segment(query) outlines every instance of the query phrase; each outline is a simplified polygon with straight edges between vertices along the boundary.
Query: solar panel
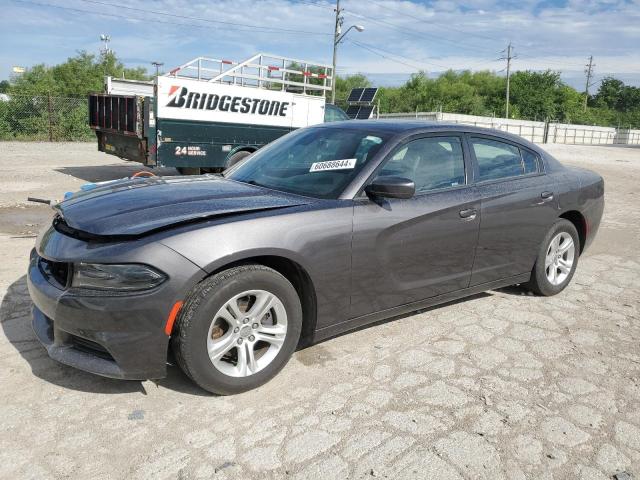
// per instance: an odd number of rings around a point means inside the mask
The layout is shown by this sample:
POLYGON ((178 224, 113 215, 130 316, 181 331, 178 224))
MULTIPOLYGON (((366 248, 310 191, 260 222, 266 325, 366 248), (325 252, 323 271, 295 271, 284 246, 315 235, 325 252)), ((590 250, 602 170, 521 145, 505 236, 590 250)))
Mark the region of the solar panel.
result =
POLYGON ((361 106, 359 110, 356 117, 358 119, 369 119, 371 116, 374 107, 372 106, 361 106))
POLYGON ((349 117, 349 118, 353 119, 357 118, 358 112, 360 108, 360 107, 356 105, 352 105, 347 107, 346 113, 349 117))
POLYGON ((365 88, 362 95, 360 99, 360 102, 372 102, 378 90, 378 88, 365 88))
POLYGON ((364 88, 355 88, 353 89, 352 89, 349 96, 347 100, 347 102, 359 102, 364 90, 364 88))

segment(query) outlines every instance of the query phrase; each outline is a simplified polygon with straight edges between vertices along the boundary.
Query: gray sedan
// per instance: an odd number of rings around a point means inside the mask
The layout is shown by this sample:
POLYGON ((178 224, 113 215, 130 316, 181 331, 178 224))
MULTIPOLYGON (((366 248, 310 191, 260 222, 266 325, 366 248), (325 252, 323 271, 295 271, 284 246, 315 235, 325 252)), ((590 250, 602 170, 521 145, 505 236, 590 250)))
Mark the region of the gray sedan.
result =
POLYGON ((139 178, 117 181, 87 189, 58 204, 52 225, 40 234, 31 257, 27 282, 33 302, 33 329, 54 360, 115 379, 143 379, 164 377, 170 352, 187 375, 203 388, 223 395, 253 389, 275 376, 297 348, 383 319, 492 289, 520 283, 539 295, 556 295, 570 283, 580 256, 594 238, 603 213, 603 178, 589 171, 564 166, 536 145, 499 131, 424 122, 349 121, 325 124, 295 131, 264 148, 220 176, 139 178))

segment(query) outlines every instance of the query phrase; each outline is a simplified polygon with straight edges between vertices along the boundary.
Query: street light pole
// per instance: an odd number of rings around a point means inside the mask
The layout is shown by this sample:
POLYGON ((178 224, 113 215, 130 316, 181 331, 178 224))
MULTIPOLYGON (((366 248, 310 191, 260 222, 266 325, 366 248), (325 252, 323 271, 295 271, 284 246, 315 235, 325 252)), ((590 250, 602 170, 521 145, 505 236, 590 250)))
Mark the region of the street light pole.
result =
POLYGON ((154 66, 155 66, 156 72, 156 77, 160 76, 159 75, 159 67, 165 65, 163 64, 165 63, 161 62, 154 61, 150 63, 154 66))
POLYGON ((336 73, 337 53, 338 41, 340 37, 340 32, 343 19, 341 15, 340 0, 336 0, 336 6, 335 10, 336 14, 335 23, 333 47, 332 77, 332 84, 331 103, 335 105, 336 79, 337 75, 336 73))
MULTIPOLYGON (((364 31, 364 27, 360 25, 351 25, 344 33, 340 34, 340 28, 342 24, 343 19, 337 15, 336 20, 336 29, 334 42, 333 55, 333 63, 332 86, 332 94, 331 103, 335 104, 336 79, 337 77, 336 71, 337 49, 338 45, 349 32, 350 30, 355 29, 359 32, 364 31)), ((337 0, 337 5, 336 9, 339 10, 339 0, 337 0)))

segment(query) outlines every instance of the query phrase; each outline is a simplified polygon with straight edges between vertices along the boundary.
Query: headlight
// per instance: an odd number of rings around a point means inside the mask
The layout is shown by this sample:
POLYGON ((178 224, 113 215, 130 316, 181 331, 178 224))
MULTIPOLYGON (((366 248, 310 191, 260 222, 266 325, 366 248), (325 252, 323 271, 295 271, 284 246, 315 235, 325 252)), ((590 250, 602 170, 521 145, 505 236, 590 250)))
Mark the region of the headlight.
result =
POLYGON ((121 291, 133 291, 150 289, 162 283, 167 278, 165 274, 148 266, 140 264, 100 264, 78 263, 73 267, 72 287, 98 290, 121 291))

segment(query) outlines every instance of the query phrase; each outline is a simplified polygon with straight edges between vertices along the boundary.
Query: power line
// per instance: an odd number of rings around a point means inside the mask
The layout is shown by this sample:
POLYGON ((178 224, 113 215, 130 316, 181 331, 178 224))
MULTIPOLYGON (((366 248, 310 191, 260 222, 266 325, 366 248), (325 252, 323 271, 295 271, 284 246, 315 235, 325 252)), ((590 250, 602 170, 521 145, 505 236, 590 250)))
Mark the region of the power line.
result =
POLYGON ((423 68, 400 60, 392 58, 375 50, 380 50, 376 47, 372 47, 353 40, 349 39, 349 42, 376 55, 386 59, 403 65, 408 66, 417 70, 421 70, 423 68))
MULTIPOLYGON (((244 24, 183 16, 161 12, 152 11, 135 8, 117 4, 112 4, 105 2, 99 2, 95 0, 80 0, 90 3, 95 3, 122 9, 134 10, 146 13, 194 20, 203 22, 224 24, 243 27, 235 31, 254 31, 259 33, 270 34, 293 35, 291 34, 320 35, 325 36, 330 34, 322 32, 305 31, 299 30, 281 29, 274 27, 263 27, 256 25, 244 24)), ((121 18, 132 20, 143 20, 138 18, 132 18, 129 16, 103 12, 91 11, 47 3, 43 3, 27 0, 12 0, 15 2, 43 7, 47 7, 87 14, 106 17, 121 18)), ((153 22, 179 26, 187 26, 199 28, 210 28, 206 25, 191 23, 177 23, 174 21, 165 21, 154 18, 153 22)))
POLYGON ((149 13, 157 15, 165 16, 190 20, 195 20, 208 23, 213 23, 259 29, 264 29, 276 32, 281 32, 307 34, 309 33, 316 34, 327 35, 326 33, 316 32, 312 32, 274 27, 262 27, 258 25, 247 24, 218 20, 214 20, 206 18, 200 18, 159 11, 149 10, 96 0, 79 0, 83 2, 101 5, 145 13, 149 13))
MULTIPOLYGON (((450 67, 432 62, 426 58, 412 59, 366 43, 352 41, 351 43, 368 50, 375 54, 379 54, 379 52, 384 52, 395 57, 402 58, 411 62, 418 62, 428 64, 445 69, 449 69, 450 67), (376 49, 378 52, 375 52, 370 49, 376 49)), ((357 17, 373 21, 393 28, 405 34, 404 28, 397 25, 354 12, 349 11, 348 13, 357 17)), ((299 0, 300 3, 323 9, 331 9, 335 11, 335 7, 329 5, 325 5, 310 1, 299 0)), ((401 64, 415 68, 421 68, 409 63, 397 61, 388 57, 383 57, 401 64)), ((416 33, 411 36, 423 35, 437 39, 441 38, 430 35, 413 30, 409 30, 416 33)), ((478 62, 474 62, 472 65, 482 64, 488 61, 484 59, 478 62)), ((446 39, 443 40, 459 46, 459 44, 446 39)), ((345 11, 342 7, 340 11, 345 11)), ((404 15, 413 18, 409 15, 405 14, 404 15)), ((372 1, 372 3, 378 3, 373 1, 372 1)), ((402 14, 402 12, 397 12, 402 14)))
MULTIPOLYGON (((542 63, 563 66, 578 66, 582 67, 583 65, 582 64, 574 63, 569 63, 564 61, 558 60, 550 60, 544 59, 540 61, 542 63)), ((527 54, 520 54, 520 57, 522 58, 535 59, 539 58, 535 56, 527 54)), ((561 56, 563 55, 553 54, 557 56, 561 56)))
MULTIPOLYGON (((364 49, 375 49, 393 56, 406 59, 411 62, 417 61, 423 63, 430 64, 442 68, 447 69, 451 68, 446 66, 432 62, 426 59, 412 59, 383 49, 363 42, 351 42, 364 49)), ((329 5, 325 5, 310 1, 300 0, 297 2, 323 9, 330 9, 334 11, 337 9, 329 5)), ((376 19, 352 12, 347 12, 353 15, 362 18, 369 19, 379 23, 382 23, 376 19)), ((415 68, 417 68, 413 65, 402 62, 397 62, 415 68)), ((389 26, 399 27, 397 25, 388 23, 389 26)), ((476 63, 485 63, 485 59, 476 63)), ((339 10, 344 11, 344 7, 339 10)), ((371 3, 377 3, 376 1, 371 3)), ((383 57, 388 59, 388 57, 383 57)), ((371 52, 374 53, 378 52, 371 52)))
MULTIPOLYGON (((362 18, 367 18, 368 20, 394 27, 399 31, 410 35, 412 34, 404 31, 414 32, 413 36, 419 34, 430 37, 437 42, 443 42, 452 43, 461 49, 461 43, 440 37, 435 37, 426 33, 404 27, 381 20, 366 16, 366 15, 350 12, 353 14, 362 18)), ((490 40, 501 41, 495 37, 491 37, 486 35, 465 31, 449 25, 445 27, 431 21, 431 22, 421 17, 420 21, 424 23, 428 23, 433 27, 456 31, 466 36, 473 36, 490 40)), ((370 2, 379 6, 384 9, 415 20, 415 16, 405 13, 399 10, 388 7, 375 0, 369 0, 370 2)), ((548 63, 564 66, 568 65, 575 66, 582 66, 582 64, 573 64, 562 61, 549 61, 548 63)), ((543 54, 555 56, 564 56, 569 57, 569 55, 561 55, 556 52, 552 52, 536 48, 537 51, 543 54)), ((464 49, 471 49, 480 51, 479 47, 465 46, 464 49)), ((527 55, 527 58, 535 58, 535 57, 527 55)))
POLYGON ((320 4, 315 2, 309 1, 298 0, 296 3, 298 3, 317 7, 317 8, 333 10, 336 8, 329 4, 320 4))
POLYGON ((354 12, 348 11, 347 13, 356 17, 370 21, 388 27, 401 33, 415 38, 428 39, 432 42, 439 43, 448 43, 460 49, 487 52, 484 48, 461 44, 460 42, 441 37, 436 35, 432 35, 425 32, 415 30, 382 20, 371 17, 354 12))
MULTIPOLYGON (((432 62, 430 58, 411 58, 389 51, 376 46, 371 45, 360 41, 361 44, 396 57, 404 59, 411 62, 415 62, 422 63, 438 67, 447 70, 452 69, 452 67, 432 62)), ((469 66, 472 66, 487 63, 485 62, 492 61, 489 59, 485 59, 469 64, 469 66)))
MULTIPOLYGON (((377 1, 373 0, 369 0, 369 2, 377 5, 384 9, 415 20, 416 19, 423 23, 427 23, 433 27, 453 31, 469 36, 473 36, 490 40, 498 42, 504 41, 495 37, 492 37, 477 33, 473 33, 466 31, 458 29, 450 25, 448 25, 445 27, 433 21, 428 20, 423 17, 418 18, 413 15, 405 13, 397 9, 393 9, 382 4, 377 1)), ((410 1, 409 4, 416 5, 410 1)))

